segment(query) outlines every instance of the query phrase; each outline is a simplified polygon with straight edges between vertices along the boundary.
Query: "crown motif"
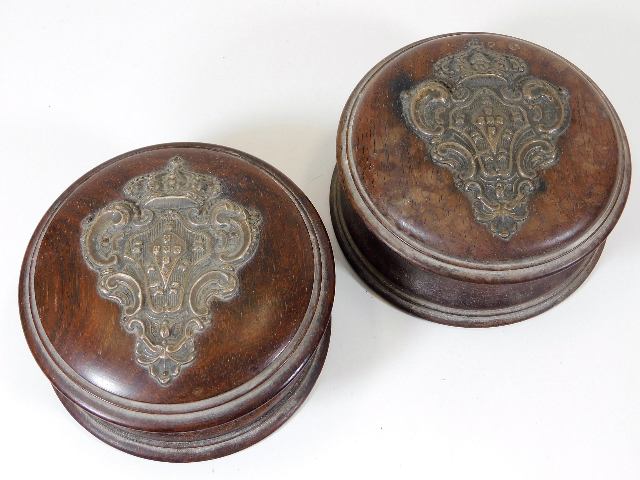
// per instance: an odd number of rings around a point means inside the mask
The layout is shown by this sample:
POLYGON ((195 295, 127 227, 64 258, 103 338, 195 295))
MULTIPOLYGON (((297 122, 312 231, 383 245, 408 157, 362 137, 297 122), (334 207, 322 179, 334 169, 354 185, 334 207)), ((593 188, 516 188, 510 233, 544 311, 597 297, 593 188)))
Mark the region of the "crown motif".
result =
POLYGON ((190 204, 194 204, 198 206, 204 205, 207 201, 218 196, 221 191, 220 181, 215 177, 210 175, 195 173, 187 168, 183 159, 179 156, 174 156, 169 161, 165 169, 153 173, 135 177, 126 184, 123 190, 126 197, 137 202, 142 205, 157 201, 172 199, 186 200, 190 204))
POLYGON ((523 60, 515 56, 490 50, 477 40, 471 40, 464 50, 442 58, 434 64, 434 76, 448 85, 453 86, 470 77, 485 75, 495 75, 503 78, 509 83, 528 75, 528 66, 523 60))

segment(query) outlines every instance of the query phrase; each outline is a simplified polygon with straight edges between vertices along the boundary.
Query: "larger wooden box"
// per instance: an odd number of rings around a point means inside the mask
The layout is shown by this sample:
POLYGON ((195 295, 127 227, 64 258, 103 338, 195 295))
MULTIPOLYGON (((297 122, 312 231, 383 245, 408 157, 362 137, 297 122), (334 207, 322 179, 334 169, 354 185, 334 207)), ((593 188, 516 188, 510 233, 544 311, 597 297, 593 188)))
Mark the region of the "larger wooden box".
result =
MULTIPOLYGON (((335 271, 330 244, 320 218, 304 194, 278 170, 251 156, 228 148, 203 144, 167 144, 135 150, 102 164, 75 182, 53 205, 37 227, 25 256, 20 281, 20 305, 24 331, 33 354, 71 415, 98 438, 129 453, 158 460, 179 461, 203 460, 232 453, 261 439, 279 427, 304 400, 320 373, 328 349, 335 271)), ((81 439, 64 439, 71 445, 81 439)))

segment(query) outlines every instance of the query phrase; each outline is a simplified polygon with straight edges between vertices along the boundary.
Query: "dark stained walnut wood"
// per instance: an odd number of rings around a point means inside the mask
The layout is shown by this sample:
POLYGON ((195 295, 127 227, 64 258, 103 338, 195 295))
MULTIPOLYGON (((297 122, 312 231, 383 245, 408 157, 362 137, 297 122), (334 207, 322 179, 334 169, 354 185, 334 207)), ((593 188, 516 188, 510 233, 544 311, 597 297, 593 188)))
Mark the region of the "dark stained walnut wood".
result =
MULTIPOLYGON (((334 289, 334 271, 331 247, 319 216, 304 194, 280 172, 250 155, 220 146, 184 143, 152 146, 124 154, 97 167, 73 184, 54 204, 38 226, 25 255, 20 282, 20 305, 24 331, 32 352, 67 409, 86 428, 107 443, 135 455, 166 461, 192 461, 223 456, 250 445, 272 432, 290 416, 306 397, 324 364, 330 333, 330 318, 334 289), (225 215, 238 215, 238 224, 213 223, 197 228, 214 234, 202 245, 190 240, 168 253, 164 262, 173 269, 186 249, 220 249, 222 259, 249 237, 242 264, 227 263, 215 266, 214 281, 182 302, 180 311, 173 308, 172 299, 157 317, 171 327, 159 335, 153 322, 146 323, 148 338, 125 329, 125 324, 151 308, 152 277, 143 276, 142 308, 127 317, 124 307, 98 290, 99 281, 119 269, 137 279, 131 264, 92 267, 82 244, 89 225, 98 223, 101 210, 128 200, 133 222, 147 222, 131 197, 125 198, 125 184, 135 177, 169 170, 169 163, 180 156, 190 183, 196 174, 214 176, 221 188, 208 202, 224 201, 225 215), (158 348, 162 339, 182 338, 177 315, 192 315, 203 297, 210 313, 197 318, 211 323, 192 335, 194 349, 176 375, 161 377, 173 363, 159 358, 155 375, 143 364, 149 357, 141 338, 158 348), (235 281, 223 283, 227 272, 233 271, 235 281)), ((121 213, 106 213, 103 244, 125 245, 125 255, 134 258, 135 235, 118 230, 121 213)), ((157 198, 156 215, 190 200, 176 200, 165 192, 157 198)), ((195 276, 174 287, 186 289, 196 283, 195 276)), ((137 295, 126 292, 125 304, 137 295)), ((160 239, 158 227, 149 234, 160 239)), ((187 239, 185 229, 175 231, 187 239)), ((128 223, 134 233, 138 227, 128 223)))
POLYGON ((441 323, 463 326, 493 326, 522 320, 552 307, 578 287, 595 265, 607 237, 622 212, 628 193, 631 171, 629 152, 624 132, 614 109, 599 88, 580 70, 551 51, 525 41, 506 36, 482 33, 445 35, 424 40, 395 52, 372 69, 355 89, 344 110, 337 137, 337 165, 331 192, 332 221, 342 248, 357 273, 384 297, 413 314, 441 323), (500 203, 499 187, 520 199, 500 203), (510 170, 504 166, 509 159, 517 166, 510 170), (531 128, 525 132, 520 115, 531 128), (503 167, 504 175, 492 174, 503 167), (491 141, 499 143, 492 152, 491 141))

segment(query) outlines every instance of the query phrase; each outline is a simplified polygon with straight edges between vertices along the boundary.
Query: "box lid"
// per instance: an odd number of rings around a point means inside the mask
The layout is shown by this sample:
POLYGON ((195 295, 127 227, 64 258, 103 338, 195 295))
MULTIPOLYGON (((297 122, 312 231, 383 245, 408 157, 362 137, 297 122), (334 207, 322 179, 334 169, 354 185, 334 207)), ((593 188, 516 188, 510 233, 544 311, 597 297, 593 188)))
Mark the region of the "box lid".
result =
POLYGON ((346 196, 373 232, 406 258, 430 270, 477 281, 517 281, 538 277, 568 266, 595 249, 606 237, 620 216, 628 193, 631 167, 627 142, 618 117, 604 94, 583 72, 557 54, 528 42, 503 35, 466 33, 431 38, 409 45, 384 59, 366 75, 354 91, 344 111, 338 137, 338 173, 346 196))

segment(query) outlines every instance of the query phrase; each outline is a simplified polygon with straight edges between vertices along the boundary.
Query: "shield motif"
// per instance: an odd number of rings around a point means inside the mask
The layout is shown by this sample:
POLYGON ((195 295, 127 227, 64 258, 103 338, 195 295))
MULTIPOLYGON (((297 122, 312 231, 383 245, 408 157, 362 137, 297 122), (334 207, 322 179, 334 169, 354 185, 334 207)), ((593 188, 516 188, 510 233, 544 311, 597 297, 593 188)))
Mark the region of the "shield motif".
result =
POLYGON ((82 224, 81 246, 86 264, 97 273, 99 295, 120 305, 120 322, 124 329, 135 336, 135 360, 161 385, 168 385, 196 356, 194 337, 211 323, 210 303, 214 301, 227 301, 237 295, 239 290, 238 270, 250 260, 258 246, 261 215, 221 196, 222 187, 217 177, 191 172, 181 157, 173 157, 163 170, 131 179, 124 187, 125 200, 113 202, 85 218, 82 224))
POLYGON ((434 76, 401 93, 403 115, 407 124, 427 144, 429 156, 434 163, 451 171, 457 188, 469 199, 475 220, 488 228, 492 235, 506 241, 511 239, 528 217, 530 198, 542 189, 541 172, 559 163, 557 140, 567 129, 570 123, 570 110, 567 90, 530 75, 528 66, 525 61, 513 55, 496 52, 474 40, 462 51, 438 60, 433 66, 434 76))

